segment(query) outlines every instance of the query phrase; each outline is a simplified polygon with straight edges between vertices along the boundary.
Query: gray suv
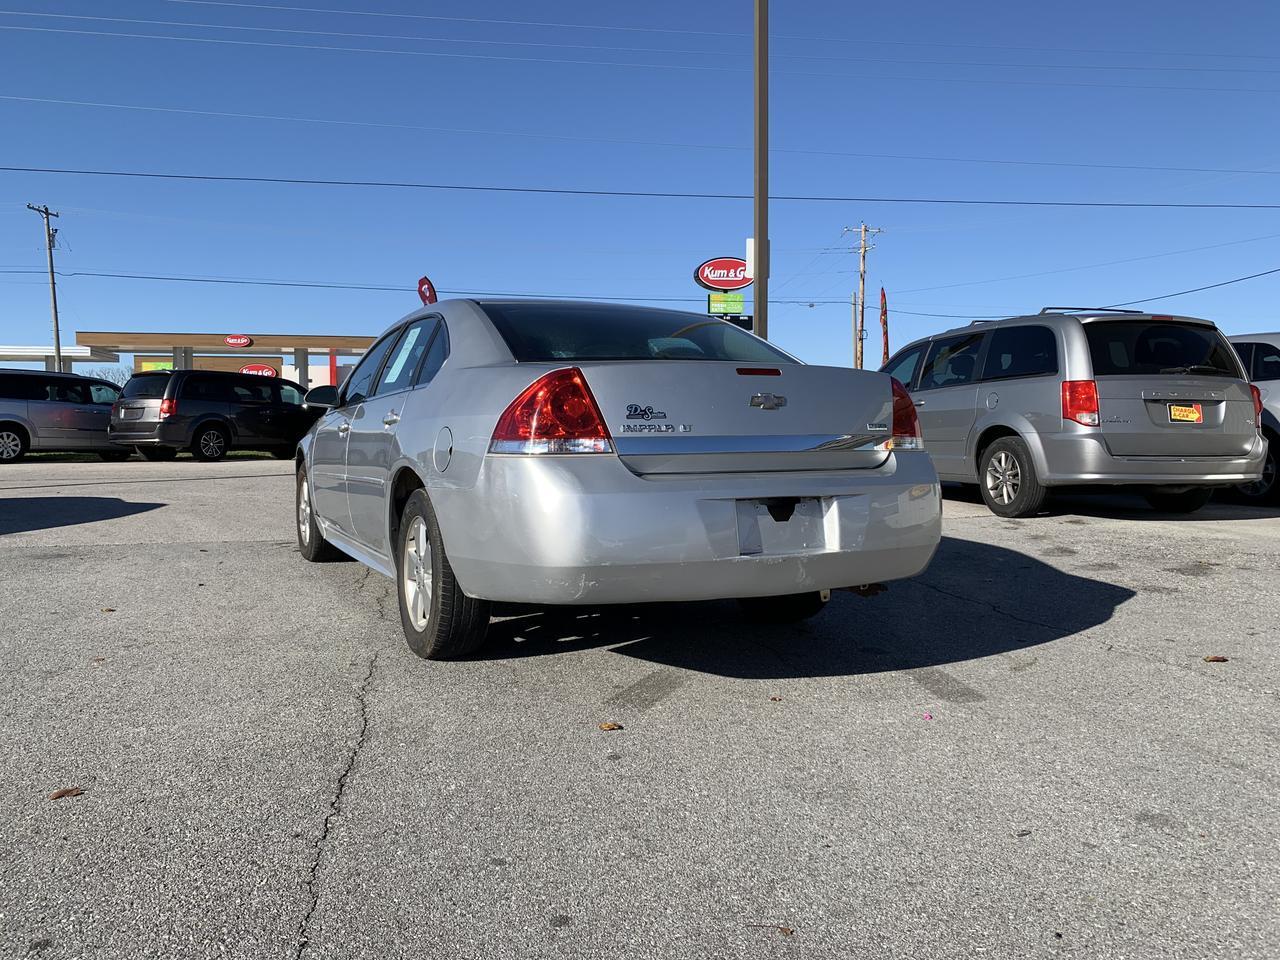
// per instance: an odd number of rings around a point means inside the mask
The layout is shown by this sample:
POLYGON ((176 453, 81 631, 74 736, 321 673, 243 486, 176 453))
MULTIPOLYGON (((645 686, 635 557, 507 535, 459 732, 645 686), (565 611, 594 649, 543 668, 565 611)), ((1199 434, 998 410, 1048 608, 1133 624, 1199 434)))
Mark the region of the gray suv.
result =
POLYGON ((1038 512, 1050 487, 1071 485, 1126 485, 1141 488, 1152 508, 1168 512, 1192 512, 1210 500, 1214 488, 1255 482, 1261 477, 1267 445, 1260 431, 1261 401, 1232 347, 1212 322, 1201 319, 1102 309, 1046 308, 1038 314, 973 324, 914 342, 895 355, 883 369, 906 385, 916 405, 925 440, 941 479, 976 484, 992 512, 1010 518, 1038 512))
POLYGON ((1280 469, 1277 462, 1280 457, 1280 333, 1262 333, 1234 336, 1230 338, 1253 382, 1259 389, 1263 406, 1262 417, 1262 431, 1269 444, 1261 478, 1257 481, 1237 488, 1236 493, 1248 501, 1260 504, 1274 504, 1280 501, 1280 469))
POLYGON ((112 405, 120 395, 120 388, 106 381, 71 374, 20 370, 1 370, 0 375, 0 463, 15 462, 28 451, 60 451, 93 452, 108 460, 124 460, 129 454, 108 442, 107 427, 112 405))

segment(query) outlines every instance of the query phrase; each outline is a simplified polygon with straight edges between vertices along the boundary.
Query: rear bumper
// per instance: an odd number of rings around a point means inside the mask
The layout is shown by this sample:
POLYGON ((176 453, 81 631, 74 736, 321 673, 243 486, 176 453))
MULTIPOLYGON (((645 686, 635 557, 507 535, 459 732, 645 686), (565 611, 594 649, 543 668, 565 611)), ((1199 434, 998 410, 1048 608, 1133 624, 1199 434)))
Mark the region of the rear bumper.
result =
POLYGON ((487 457, 473 490, 432 490, 450 560, 461 587, 470 595, 498 601, 558 604, 595 604, 694 600, 781 595, 910 577, 926 568, 939 542, 941 530, 940 485, 927 453, 903 453, 892 457, 878 470, 645 478, 634 475, 614 457, 487 457), (753 501, 765 498, 800 498, 791 519, 780 523, 753 501))
POLYGON ((1200 486, 1229 485, 1254 481, 1260 476, 1265 458, 1266 441, 1260 436, 1246 457, 1117 457, 1108 452, 1100 435, 1041 435, 1046 465, 1041 481, 1046 485, 1123 485, 1127 484, 1200 486))
POLYGON ((186 446, 188 441, 184 434, 184 430, 181 424, 172 424, 164 422, 137 423, 125 421, 119 423, 113 422, 108 426, 108 439, 114 444, 126 446, 171 446, 177 448, 186 446))

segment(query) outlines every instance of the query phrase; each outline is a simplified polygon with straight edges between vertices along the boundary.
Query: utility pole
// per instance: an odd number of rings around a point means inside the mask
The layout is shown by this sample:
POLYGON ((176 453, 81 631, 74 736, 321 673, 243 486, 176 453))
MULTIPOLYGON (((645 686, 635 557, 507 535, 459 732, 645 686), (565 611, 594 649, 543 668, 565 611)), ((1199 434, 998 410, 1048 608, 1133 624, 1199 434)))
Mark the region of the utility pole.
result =
MULTIPOLYGON (((859 369, 863 368, 863 351, 865 332, 864 320, 865 314, 865 293, 866 253, 875 247, 867 241, 869 237, 883 232, 882 228, 870 228, 863 222, 858 230, 859 234, 859 281, 854 320, 854 339, 855 367, 859 369)), ((849 232, 854 229, 846 227, 844 232, 849 232)))
POLYGON ((42 215, 44 227, 50 288, 55 366, 57 371, 62 372, 62 355, 60 341, 60 333, 53 251, 57 229, 51 228, 50 219, 59 217, 58 213, 50 210, 47 205, 36 206, 28 203, 27 208, 42 215))
POLYGON ((755 333, 768 340, 768 286, 770 255, 768 232, 768 31, 768 0, 755 0, 754 38, 755 42, 754 70, 755 80, 754 143, 755 161, 754 224, 754 286, 753 303, 755 319, 755 333))

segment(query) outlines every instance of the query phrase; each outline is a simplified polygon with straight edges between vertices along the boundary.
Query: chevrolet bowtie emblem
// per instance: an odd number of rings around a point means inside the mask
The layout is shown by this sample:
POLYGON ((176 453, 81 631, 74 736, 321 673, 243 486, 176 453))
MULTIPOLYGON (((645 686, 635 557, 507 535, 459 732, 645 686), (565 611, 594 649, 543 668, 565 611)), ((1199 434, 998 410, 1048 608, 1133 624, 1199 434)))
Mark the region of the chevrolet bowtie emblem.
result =
POLYGON ((765 410, 774 410, 786 405, 787 401, 786 397, 781 395, 776 395, 772 393, 757 393, 750 398, 750 406, 754 407, 758 407, 765 410))

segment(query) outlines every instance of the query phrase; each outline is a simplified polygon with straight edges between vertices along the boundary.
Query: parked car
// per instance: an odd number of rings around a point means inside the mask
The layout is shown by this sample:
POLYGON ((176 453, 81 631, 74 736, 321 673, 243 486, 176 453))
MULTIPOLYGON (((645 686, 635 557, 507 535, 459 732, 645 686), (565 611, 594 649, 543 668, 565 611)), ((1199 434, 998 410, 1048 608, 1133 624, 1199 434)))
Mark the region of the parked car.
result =
POLYGON ((793 621, 818 613, 834 588, 914 576, 928 564, 940 539, 940 488, 904 387, 877 373, 808 365, 733 325, 704 315, 582 302, 452 300, 412 313, 381 335, 340 388, 320 387, 307 394, 307 403, 329 408, 299 445, 296 488, 298 543, 304 558, 323 561, 344 552, 396 581, 402 625, 411 649, 426 658, 467 656, 483 642, 492 601, 534 604, 602 604, 739 598, 758 620, 793 621))
POLYGON ((0 370, 0 463, 15 462, 28 451, 94 452, 106 460, 124 460, 129 454, 110 443, 106 433, 111 407, 120 394, 120 388, 106 381, 88 378, 73 374, 22 370, 0 370))
POLYGON ((1251 380, 1259 389, 1262 402, 1262 432, 1268 443, 1267 453, 1261 476, 1257 481, 1237 487, 1235 492, 1246 500, 1259 504, 1272 504, 1280 502, 1280 424, 1280 333, 1263 333, 1234 336, 1230 338, 1251 380))
POLYGON ((298 441, 318 416, 318 411, 304 408, 302 388, 296 383, 258 375, 196 370, 164 370, 136 374, 125 384, 119 401, 112 409, 108 434, 113 443, 136 450, 147 460, 173 459, 180 450, 188 449, 197 460, 220 461, 231 449, 255 449, 290 457, 298 441))
POLYGON ((897 353, 882 369, 909 386, 937 472, 943 480, 977 483, 986 504, 999 516, 1019 517, 1037 513, 1051 488, 1068 485, 1121 485, 1140 488, 1155 510, 1192 513, 1209 500, 1214 488, 1258 481, 1267 447, 1260 433, 1261 401, 1230 345, 1213 323, 1201 319, 1102 309, 1046 308, 1038 314, 970 325, 916 341, 897 353))

